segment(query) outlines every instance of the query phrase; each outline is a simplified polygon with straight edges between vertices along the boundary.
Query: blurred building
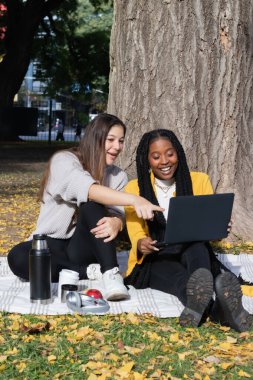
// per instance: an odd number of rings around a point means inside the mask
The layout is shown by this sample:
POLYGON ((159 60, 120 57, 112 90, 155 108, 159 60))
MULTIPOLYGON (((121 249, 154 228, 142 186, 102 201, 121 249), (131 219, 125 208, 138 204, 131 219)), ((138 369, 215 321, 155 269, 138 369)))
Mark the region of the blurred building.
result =
POLYGON ((54 99, 46 95, 46 85, 41 81, 36 79, 36 61, 31 62, 21 87, 14 101, 16 106, 30 108, 38 108, 38 121, 37 126, 39 130, 48 130, 50 108, 51 106, 52 120, 52 125, 54 125, 57 118, 61 119, 66 127, 72 128, 76 117, 77 107, 88 114, 89 110, 89 105, 82 104, 82 107, 71 95, 65 94, 57 94, 54 99))

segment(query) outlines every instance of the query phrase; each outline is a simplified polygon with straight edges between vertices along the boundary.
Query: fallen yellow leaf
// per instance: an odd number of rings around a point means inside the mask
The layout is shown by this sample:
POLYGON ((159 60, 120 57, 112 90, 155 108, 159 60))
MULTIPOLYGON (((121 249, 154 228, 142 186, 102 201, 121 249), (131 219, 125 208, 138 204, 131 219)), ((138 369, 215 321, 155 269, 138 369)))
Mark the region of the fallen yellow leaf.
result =
POLYGON ((135 355, 143 351, 142 349, 133 347, 125 346, 125 350, 131 354, 135 355))
POLYGON ((231 348, 231 343, 227 342, 222 342, 221 344, 220 342, 219 348, 221 348, 223 350, 230 350, 231 348))
POLYGON ((193 351, 185 351, 187 352, 178 353, 178 356, 180 360, 185 360, 185 357, 190 355, 193 354, 193 351))
POLYGON ((112 353, 110 353, 108 357, 108 359, 113 360, 111 361, 117 362, 120 358, 120 357, 112 353))
POLYGON ((231 337, 232 336, 227 336, 227 342, 228 342, 232 344, 238 343, 237 342, 237 338, 231 337))
POLYGON ((55 362, 56 358, 57 359, 55 355, 49 355, 48 358, 48 362, 51 363, 55 362))
POLYGON ((14 331, 18 331, 20 329, 20 325, 19 321, 15 320, 14 320, 13 324, 9 327, 10 329, 10 330, 14 331))
POLYGON ((95 380, 99 378, 94 374, 90 374, 87 380, 95 380))
POLYGON ((158 334, 154 332, 149 331, 146 333, 151 340, 161 340, 161 338, 158 334))
POLYGON ((143 375, 137 372, 133 372, 133 374, 134 380, 144 380, 145 378, 143 375))
POLYGON ((220 365, 222 369, 227 370, 229 368, 233 367, 234 365, 234 363, 224 362, 222 363, 220 364, 222 365, 220 365))
POLYGON ((26 367, 26 364, 22 362, 16 365, 17 370, 18 368, 19 373, 22 373, 26 367))
POLYGON ((174 333, 176 334, 171 334, 170 337, 170 342, 178 342, 179 340, 179 333, 174 333))
POLYGON ((51 342, 55 340, 55 337, 54 336, 46 335, 40 335, 40 342, 43 343, 51 342))
POLYGON ((20 351, 16 349, 18 348, 14 347, 13 350, 10 350, 5 353, 8 355, 15 355, 20 351))
POLYGON ((251 378, 251 375, 246 372, 242 370, 241 369, 238 373, 238 376, 241 377, 251 378))
POLYGON ((131 371, 135 363, 132 361, 130 362, 129 362, 124 365, 116 371, 117 374, 123 378, 128 378, 129 374, 131 371))
POLYGON ((226 326, 220 326, 219 328, 220 330, 225 331, 225 332, 230 330, 230 327, 226 326))
POLYGON ((132 324, 136 324, 136 325, 140 323, 139 319, 136 314, 130 313, 128 313, 127 316, 127 320, 129 320, 132 324))

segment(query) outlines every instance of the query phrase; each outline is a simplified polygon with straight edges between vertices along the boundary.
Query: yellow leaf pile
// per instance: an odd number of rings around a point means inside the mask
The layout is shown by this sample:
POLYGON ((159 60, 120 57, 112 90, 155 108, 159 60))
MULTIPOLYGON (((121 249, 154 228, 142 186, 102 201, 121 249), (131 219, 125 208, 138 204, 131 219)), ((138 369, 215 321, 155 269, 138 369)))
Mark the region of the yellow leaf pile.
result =
POLYGON ((4 190, 0 191, 0 208, 1 212, 0 227, 0 255, 6 255, 12 247, 18 243, 27 239, 34 229, 40 206, 37 200, 37 194, 39 186, 39 179, 40 175, 37 174, 34 178, 26 174, 16 173, 9 175, 1 175, 1 186, 4 190))

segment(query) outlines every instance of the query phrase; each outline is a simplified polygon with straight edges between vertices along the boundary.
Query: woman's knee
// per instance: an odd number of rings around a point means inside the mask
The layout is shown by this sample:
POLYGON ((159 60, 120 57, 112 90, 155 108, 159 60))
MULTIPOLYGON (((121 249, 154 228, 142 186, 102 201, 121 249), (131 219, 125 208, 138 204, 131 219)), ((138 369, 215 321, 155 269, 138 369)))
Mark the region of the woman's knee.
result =
POLYGON ((205 244, 206 243, 198 242, 194 242, 196 243, 191 243, 187 248, 182 254, 181 261, 184 266, 188 268, 189 273, 192 273, 194 270, 202 267, 210 270, 211 266, 210 255, 209 257, 209 252, 205 244))
POLYGON ((79 211, 88 212, 93 211, 102 212, 106 212, 105 208, 102 204, 92 201, 87 201, 89 202, 82 203, 79 208, 81 210, 79 211))
POLYGON ((189 252, 193 258, 193 256, 198 257, 205 255, 203 256, 209 257, 209 252, 204 242, 193 242, 186 246, 186 248, 183 252, 182 255, 189 255, 189 252))
POLYGON ((102 205, 98 203, 91 201, 87 202, 80 205, 78 214, 78 218, 82 223, 86 223, 94 225, 98 222, 97 221, 106 216, 107 216, 107 212, 105 207, 102 205))
POLYGON ((194 242, 189 245, 190 249, 194 249, 192 250, 199 252, 204 252, 202 251, 208 252, 205 242, 194 242))

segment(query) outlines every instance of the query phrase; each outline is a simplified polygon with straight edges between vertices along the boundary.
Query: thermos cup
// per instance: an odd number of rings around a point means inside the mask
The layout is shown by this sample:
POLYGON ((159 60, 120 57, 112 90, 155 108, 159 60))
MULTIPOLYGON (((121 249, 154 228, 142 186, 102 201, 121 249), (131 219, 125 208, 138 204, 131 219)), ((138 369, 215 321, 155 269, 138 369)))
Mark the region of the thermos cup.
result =
POLYGON ((50 252, 48 248, 46 239, 46 235, 36 234, 38 235, 33 235, 32 248, 29 254, 29 270, 30 292, 30 302, 35 303, 47 304, 51 302, 51 257, 50 252))

